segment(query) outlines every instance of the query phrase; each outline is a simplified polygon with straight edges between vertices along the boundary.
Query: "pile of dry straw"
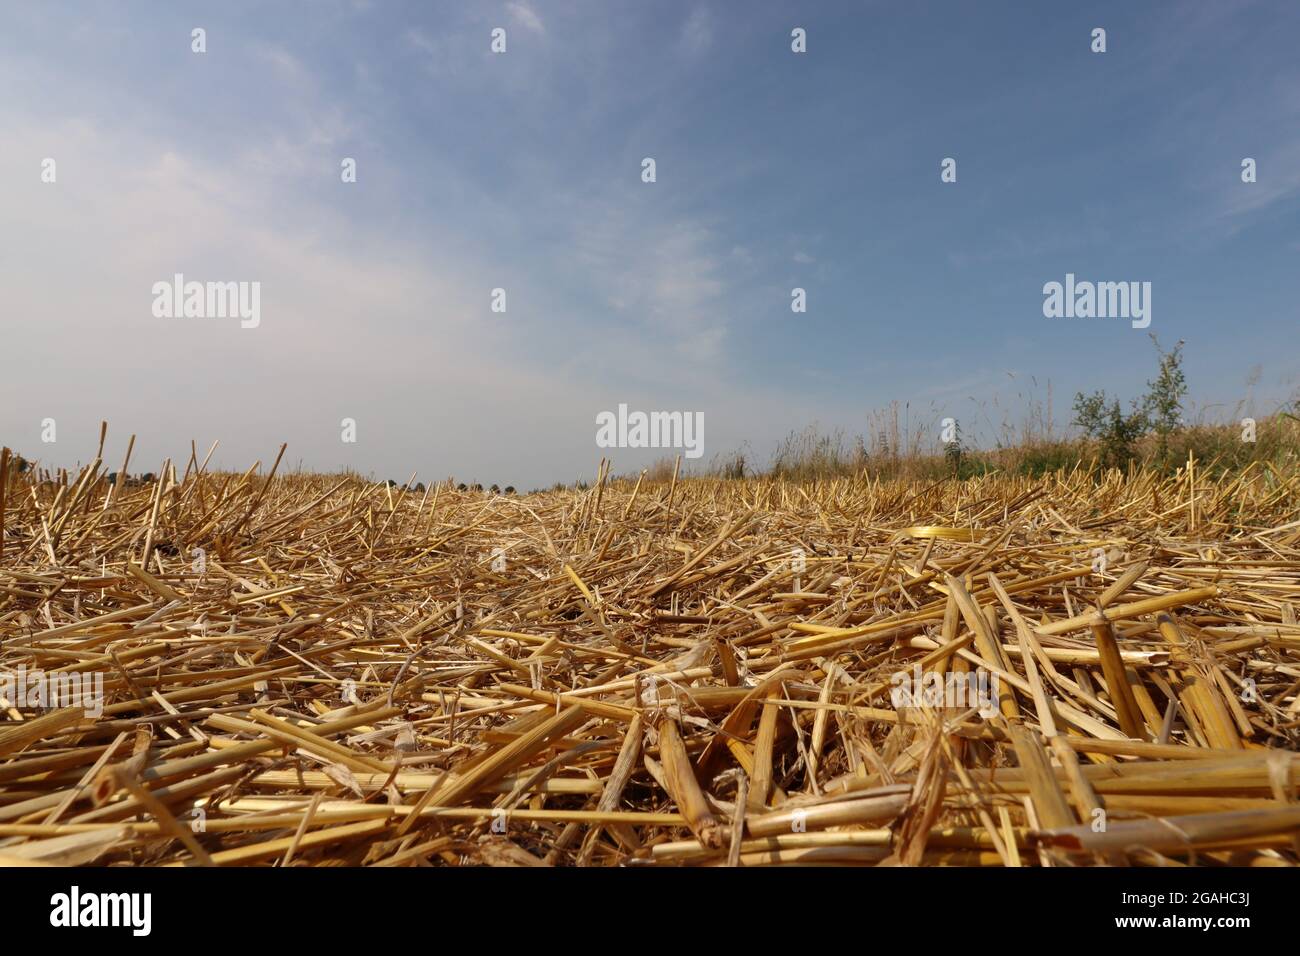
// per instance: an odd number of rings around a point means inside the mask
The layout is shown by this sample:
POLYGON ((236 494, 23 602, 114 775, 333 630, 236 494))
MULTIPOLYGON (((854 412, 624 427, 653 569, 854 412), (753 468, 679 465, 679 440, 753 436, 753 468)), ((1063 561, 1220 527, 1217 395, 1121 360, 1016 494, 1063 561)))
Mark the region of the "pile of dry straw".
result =
POLYGON ((515 497, 460 492, 443 482, 421 493, 344 476, 209 473, 197 454, 148 483, 107 482, 101 454, 79 474, 46 475, 0 460, 0 859, 8 863, 182 865, 691 865, 856 864, 1044 866, 1113 864, 1288 865, 1300 861, 1300 623, 1300 476, 1260 466, 1214 481, 1190 465, 1175 476, 1084 472, 937 482, 611 481, 605 468, 593 488, 515 497))

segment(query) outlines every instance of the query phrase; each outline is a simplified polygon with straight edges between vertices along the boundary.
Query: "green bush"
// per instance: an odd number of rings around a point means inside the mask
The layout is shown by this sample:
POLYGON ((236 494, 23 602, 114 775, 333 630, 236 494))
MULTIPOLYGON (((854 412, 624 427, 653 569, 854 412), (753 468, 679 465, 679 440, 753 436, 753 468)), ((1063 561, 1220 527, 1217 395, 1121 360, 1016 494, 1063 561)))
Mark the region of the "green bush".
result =
POLYGON ((1103 464, 1123 468, 1135 457, 1134 444, 1149 429, 1149 421, 1145 412, 1136 401, 1130 414, 1124 415, 1118 398, 1108 399, 1103 390, 1089 395, 1076 393, 1073 424, 1080 428, 1088 439, 1098 444, 1103 464))
POLYGON ((1142 398, 1131 403, 1131 411, 1125 415, 1118 398, 1109 398, 1103 390, 1087 395, 1081 392, 1075 395, 1073 421, 1090 441, 1096 443, 1103 464, 1123 468, 1137 457, 1136 444, 1145 436, 1155 433, 1155 464, 1166 472, 1175 460, 1171 453, 1171 438, 1182 429, 1182 400, 1188 391, 1182 367, 1182 350, 1184 343, 1180 340, 1169 353, 1161 349, 1157 337, 1151 335, 1158 357, 1156 380, 1147 382, 1147 392, 1142 398))

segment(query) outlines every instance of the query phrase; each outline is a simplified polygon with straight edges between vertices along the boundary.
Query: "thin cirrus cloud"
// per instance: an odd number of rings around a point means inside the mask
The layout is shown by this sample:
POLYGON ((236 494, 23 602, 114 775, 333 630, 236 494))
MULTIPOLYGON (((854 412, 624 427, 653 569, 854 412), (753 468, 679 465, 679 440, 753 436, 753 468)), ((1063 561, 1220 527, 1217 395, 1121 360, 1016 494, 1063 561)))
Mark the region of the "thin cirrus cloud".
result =
MULTIPOLYGON (((18 195, 9 221, 31 244, 9 249, 0 270, 13 312, 27 317, 8 334, 16 355, 44 353, 49 364, 16 367, 6 381, 23 400, 5 405, 4 432, 30 454, 68 449, 82 455, 101 416, 139 433, 142 461, 172 453, 190 438, 223 440, 218 462, 239 467, 286 439, 297 456, 311 466, 487 475, 519 458, 510 480, 526 484, 573 476, 590 445, 595 411, 615 404, 621 372, 668 332, 676 360, 698 362, 720 344, 720 330, 686 320, 704 318, 704 306, 721 293, 692 232, 668 232, 643 280, 621 282, 611 263, 611 289, 623 284, 635 297, 626 310, 646 316, 650 327, 612 337, 584 363, 583 380, 568 382, 528 359, 510 315, 492 317, 486 307, 491 265, 424 255, 412 243, 352 230, 334 210, 296 203, 293 218, 268 222, 256 213, 274 203, 275 182, 264 179, 265 158, 218 166, 88 124, 76 124, 55 138, 55 153, 79 159, 60 168, 59 208, 38 184, 18 195), (154 319, 150 312, 152 283, 178 272, 200 281, 248 277, 262 282, 264 321, 255 331, 218 320, 154 319), (30 447, 46 414, 66 423, 58 449, 30 447), (153 403, 164 397, 179 434, 149 435, 153 403), (71 386, 55 400, 40 399, 51 363, 62 369, 71 386), (356 449, 337 444, 340 417, 356 417, 363 442, 356 449), (545 438, 536 436, 533 407, 546 395, 545 438), (75 263, 80 281, 57 281, 75 263), (51 342, 77 343, 75 348, 48 351, 51 342)), ((721 408, 729 393, 721 387, 708 397, 696 388, 690 407, 721 408)), ((29 152, 40 135, 30 128, 15 137, 18 153, 29 152)), ((644 384, 660 405, 675 393, 644 384)), ((10 153, 0 176, 21 176, 10 153)), ((278 164, 296 170, 303 161, 278 164)))
POLYGON ((537 13, 527 3, 515 1, 506 4, 506 8, 513 22, 536 34, 545 34, 546 30, 543 22, 537 13))
POLYGON ((699 6, 692 10, 681 27, 679 45, 683 52, 693 56, 702 55, 711 47, 713 39, 713 16, 707 7, 699 6))

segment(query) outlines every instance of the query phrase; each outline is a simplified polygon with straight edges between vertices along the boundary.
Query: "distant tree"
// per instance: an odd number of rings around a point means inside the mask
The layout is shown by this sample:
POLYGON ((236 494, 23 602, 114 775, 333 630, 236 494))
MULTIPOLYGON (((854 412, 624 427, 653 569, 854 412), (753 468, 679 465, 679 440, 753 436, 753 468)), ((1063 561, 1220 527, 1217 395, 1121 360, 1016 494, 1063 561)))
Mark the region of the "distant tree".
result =
POLYGON ((1157 436, 1159 461, 1163 468, 1169 466, 1169 437, 1182 426, 1182 400, 1188 391, 1182 367, 1182 350, 1184 342, 1180 340, 1169 353, 1161 349, 1156 335, 1150 335, 1158 354, 1158 373, 1156 379, 1148 384, 1148 390, 1143 400, 1143 407, 1150 424, 1157 436))

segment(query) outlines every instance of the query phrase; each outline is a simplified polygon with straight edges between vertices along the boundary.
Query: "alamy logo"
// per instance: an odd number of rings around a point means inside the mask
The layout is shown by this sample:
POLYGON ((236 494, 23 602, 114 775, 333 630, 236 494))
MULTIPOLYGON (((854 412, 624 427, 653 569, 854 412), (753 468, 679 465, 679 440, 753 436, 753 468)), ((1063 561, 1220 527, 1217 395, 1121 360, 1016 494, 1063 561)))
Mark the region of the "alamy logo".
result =
POLYGON ((1129 318, 1133 328, 1147 328, 1151 322, 1151 282, 1076 282, 1074 273, 1067 273, 1065 284, 1051 280, 1043 286, 1044 301, 1042 314, 1049 318, 1129 318))
POLYGON ((895 708, 927 706, 933 708, 944 707, 964 709, 975 708, 984 719, 998 714, 999 677, 981 668, 966 673, 950 671, 944 674, 933 671, 923 672, 918 663, 911 671, 897 671, 891 677, 891 703, 895 708))
POLYGON ((51 898, 50 925, 56 927, 131 927, 135 936, 148 936, 151 931, 151 893, 81 893, 78 886, 73 885, 68 893, 56 893, 51 898))
POLYGON ((85 708, 87 716, 98 718, 102 714, 104 701, 103 672, 72 672, 64 671, 48 672, 38 669, 29 672, 25 665, 20 665, 15 672, 0 671, 0 696, 16 707, 51 709, 79 706, 85 708))
POLYGON ((154 283, 151 290, 154 296, 152 315, 157 318, 240 318, 242 328, 256 328, 260 323, 260 281, 222 282, 185 281, 183 274, 174 274, 172 282, 162 281, 154 283))
POLYGON ((685 457, 692 459, 699 458, 703 452, 703 412, 629 412, 626 403, 620 403, 617 413, 606 411, 599 412, 596 417, 597 430, 596 443, 599 448, 683 448, 685 457))

